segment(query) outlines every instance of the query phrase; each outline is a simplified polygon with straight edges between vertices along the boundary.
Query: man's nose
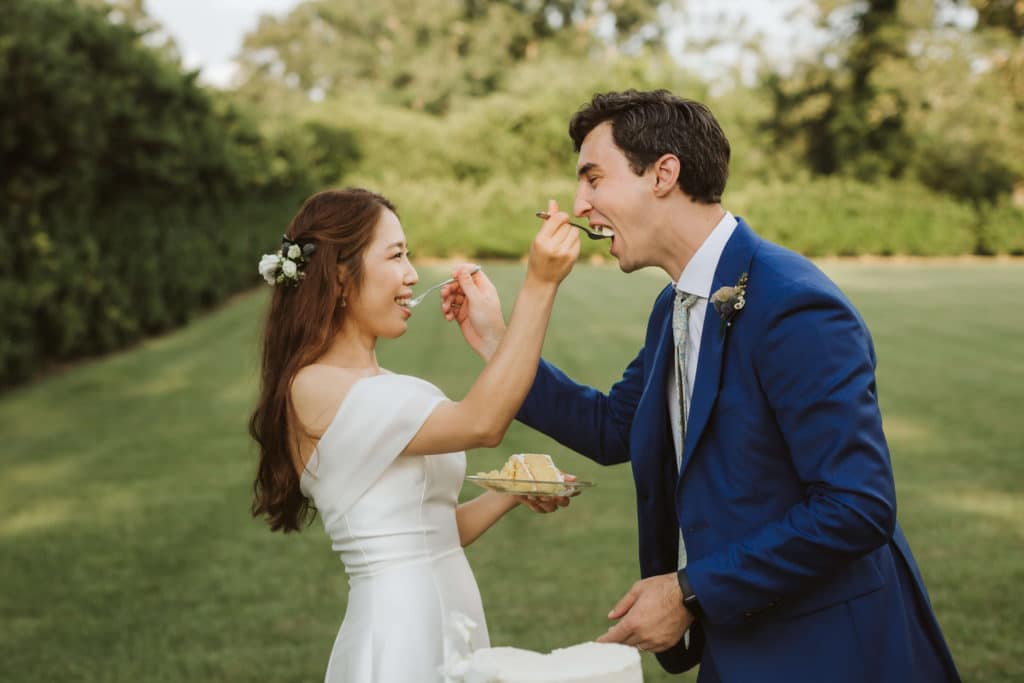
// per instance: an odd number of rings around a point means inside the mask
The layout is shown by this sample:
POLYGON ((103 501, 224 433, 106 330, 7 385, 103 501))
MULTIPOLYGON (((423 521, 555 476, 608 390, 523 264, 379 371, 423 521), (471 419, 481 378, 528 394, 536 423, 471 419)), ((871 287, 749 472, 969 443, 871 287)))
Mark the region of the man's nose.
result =
POLYGON ((583 217, 593 208, 582 191, 577 191, 573 207, 574 215, 578 217, 583 217))

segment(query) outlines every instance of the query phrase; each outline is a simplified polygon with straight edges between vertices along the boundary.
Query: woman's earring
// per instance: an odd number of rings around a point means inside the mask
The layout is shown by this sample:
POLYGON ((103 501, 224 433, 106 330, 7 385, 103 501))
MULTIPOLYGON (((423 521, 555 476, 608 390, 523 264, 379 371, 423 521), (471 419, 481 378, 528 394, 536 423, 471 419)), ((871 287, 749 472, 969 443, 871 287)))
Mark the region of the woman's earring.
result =
POLYGON ((346 307, 346 296, 342 294, 340 301, 340 305, 342 308, 346 307))

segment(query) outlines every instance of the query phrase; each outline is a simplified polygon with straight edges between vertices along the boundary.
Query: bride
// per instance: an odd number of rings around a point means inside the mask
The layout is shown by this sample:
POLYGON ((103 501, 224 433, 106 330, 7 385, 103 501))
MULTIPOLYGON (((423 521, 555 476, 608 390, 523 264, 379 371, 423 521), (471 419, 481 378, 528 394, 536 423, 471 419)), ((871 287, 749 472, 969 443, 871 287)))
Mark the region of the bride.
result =
MULTIPOLYGON (((532 383, 558 284, 567 276, 579 254, 579 236, 553 201, 530 250, 526 277, 498 350, 461 401, 450 401, 432 384, 411 376, 390 373, 377 365, 376 339, 401 337, 413 312, 407 304, 418 280, 394 206, 384 197, 362 189, 320 192, 308 199, 290 223, 280 252, 262 258, 259 271, 274 288, 264 332, 261 389, 249 429, 260 450, 252 514, 265 517, 272 530, 297 531, 318 512, 350 579, 348 606, 326 668, 327 683, 395 683, 440 680, 444 661, 465 654, 466 639, 452 636, 464 614, 477 624, 469 648, 489 646, 479 591, 463 550, 521 500, 491 491, 460 505, 457 500, 466 469, 465 449, 498 445, 532 383)), ((473 305, 473 300, 497 301, 497 293, 486 276, 461 267, 455 275, 474 315, 500 315, 500 306, 473 305)), ((557 503, 526 501, 537 511, 552 511, 557 503)), ((474 329, 491 329, 481 321, 474 329)))

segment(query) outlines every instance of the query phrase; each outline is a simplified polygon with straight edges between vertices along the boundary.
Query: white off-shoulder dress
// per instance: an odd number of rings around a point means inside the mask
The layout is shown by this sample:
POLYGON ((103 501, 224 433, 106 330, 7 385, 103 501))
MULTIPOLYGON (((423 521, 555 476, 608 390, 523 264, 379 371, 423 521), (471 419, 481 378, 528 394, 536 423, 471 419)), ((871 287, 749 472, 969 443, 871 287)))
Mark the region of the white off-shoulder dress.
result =
POLYGON ((301 490, 313 501, 348 575, 350 588, 346 613, 331 653, 325 677, 326 683, 398 683, 442 681, 444 662, 465 657, 471 650, 490 646, 478 587, 459 541, 455 512, 466 469, 465 452, 420 456, 399 455, 444 396, 437 386, 407 375, 383 374, 358 380, 348 392, 301 476, 301 490), (467 638, 457 633, 465 616, 477 624, 467 638))

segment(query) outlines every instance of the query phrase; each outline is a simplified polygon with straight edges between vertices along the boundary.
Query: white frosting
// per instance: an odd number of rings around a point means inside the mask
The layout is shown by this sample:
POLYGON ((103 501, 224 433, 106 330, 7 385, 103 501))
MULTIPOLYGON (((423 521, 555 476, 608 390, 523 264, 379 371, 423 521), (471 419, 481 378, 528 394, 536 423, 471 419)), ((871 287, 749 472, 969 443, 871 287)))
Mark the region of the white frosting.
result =
POLYGON ((487 648, 476 650, 456 681, 467 683, 642 683, 643 677, 639 654, 634 648, 624 645, 589 642, 562 649, 557 649, 547 655, 531 651, 508 647, 487 648))
POLYGON ((520 454, 515 454, 510 457, 510 462, 514 461, 518 462, 528 475, 527 479, 541 481, 551 481, 564 482, 565 478, 564 475, 555 465, 549 455, 543 454, 528 454, 522 453, 520 454), (548 464, 555 473, 553 478, 551 475, 539 476, 533 472, 527 460, 528 455, 540 458, 548 464))

